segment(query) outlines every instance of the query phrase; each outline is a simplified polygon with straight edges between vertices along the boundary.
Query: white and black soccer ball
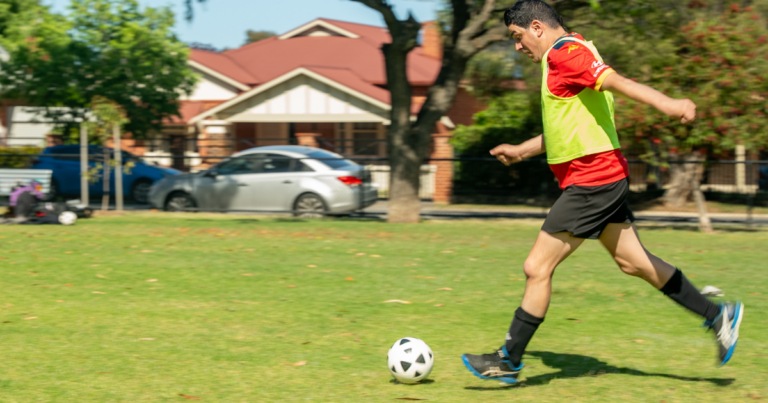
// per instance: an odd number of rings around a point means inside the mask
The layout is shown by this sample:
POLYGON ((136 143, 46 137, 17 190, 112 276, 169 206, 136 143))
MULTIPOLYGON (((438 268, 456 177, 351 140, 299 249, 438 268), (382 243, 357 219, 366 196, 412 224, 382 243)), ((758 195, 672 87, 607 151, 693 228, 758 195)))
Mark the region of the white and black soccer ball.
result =
POLYGON ((58 221, 63 225, 72 225, 77 221, 77 217, 76 213, 69 211, 65 211, 61 213, 60 213, 58 217, 58 221))
POLYGON ((428 345, 423 341, 419 339, 411 337, 406 337, 395 342, 390 349, 388 353, 388 369, 395 378, 402 383, 409 384, 417 383, 427 377, 430 373, 433 367, 434 359, 433 353, 428 345))

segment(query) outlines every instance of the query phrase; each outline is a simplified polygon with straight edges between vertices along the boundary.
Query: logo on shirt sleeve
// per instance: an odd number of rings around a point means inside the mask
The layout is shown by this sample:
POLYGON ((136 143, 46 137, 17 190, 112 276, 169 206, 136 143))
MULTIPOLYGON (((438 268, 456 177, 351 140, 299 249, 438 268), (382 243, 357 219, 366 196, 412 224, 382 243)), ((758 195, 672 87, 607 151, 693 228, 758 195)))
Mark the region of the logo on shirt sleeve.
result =
POLYGON ((595 60, 591 65, 591 68, 596 70, 594 74, 593 73, 593 77, 597 78, 600 73, 604 70, 610 66, 604 64, 604 62, 595 60))
POLYGON ((568 54, 570 54, 572 50, 574 50, 579 49, 579 45, 569 45, 567 49, 568 50, 568 54))

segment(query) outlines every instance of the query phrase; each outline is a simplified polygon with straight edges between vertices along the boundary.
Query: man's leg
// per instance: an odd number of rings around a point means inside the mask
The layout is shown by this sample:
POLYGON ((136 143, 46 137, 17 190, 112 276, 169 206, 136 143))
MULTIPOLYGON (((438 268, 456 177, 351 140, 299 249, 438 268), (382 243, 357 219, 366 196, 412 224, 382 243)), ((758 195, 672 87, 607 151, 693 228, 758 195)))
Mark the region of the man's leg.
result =
POLYGON ((519 367, 526 347, 538 327, 543 321, 550 304, 552 277, 557 266, 583 243, 584 239, 576 238, 565 232, 550 234, 541 230, 539 235, 524 264, 524 271, 527 279, 524 295, 521 306, 517 309, 506 337, 505 348, 511 362, 515 367, 519 367))
POLYGON ((600 236, 600 241, 612 256, 621 270, 627 274, 638 277, 643 279, 684 307, 710 321, 714 320, 719 312, 719 307, 702 295, 687 279, 680 270, 646 250, 640 240, 635 228, 630 224, 609 224, 600 236))
POLYGON ((506 337, 506 344, 495 353, 478 355, 464 354, 462 358, 465 365, 471 372, 482 379, 493 379, 508 383, 515 383, 521 367, 521 359, 527 345, 538 327, 542 323, 550 302, 551 288, 551 279, 557 265, 561 262, 581 245, 585 239, 572 237, 569 233, 564 232, 552 234, 541 231, 529 255, 524 264, 524 271, 527 278, 526 287, 521 307, 517 309, 506 337))
POLYGON ((731 304, 716 305, 701 294, 688 280, 680 270, 649 252, 643 247, 636 230, 631 224, 608 224, 600 237, 600 241, 612 256, 621 270, 627 274, 642 278, 676 302, 691 311, 705 318, 705 325, 714 330, 716 334, 719 347, 720 365, 724 364, 730 359, 736 344, 740 324, 743 317, 743 304, 739 303, 731 304))

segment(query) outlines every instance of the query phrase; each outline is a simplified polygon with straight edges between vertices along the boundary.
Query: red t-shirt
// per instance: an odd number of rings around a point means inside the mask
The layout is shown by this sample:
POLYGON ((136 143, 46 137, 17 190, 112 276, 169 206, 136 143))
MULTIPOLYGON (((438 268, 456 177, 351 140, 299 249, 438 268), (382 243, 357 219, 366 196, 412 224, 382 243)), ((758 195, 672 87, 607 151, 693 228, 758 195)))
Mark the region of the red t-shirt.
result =
MULTIPOLYGON (((614 72, 610 67, 597 59, 590 49, 578 42, 566 40, 558 43, 549 53, 547 62, 549 66, 547 80, 548 89, 553 95, 564 98, 576 96, 586 88, 599 91, 605 78, 614 72)), ((598 186, 616 182, 629 176, 628 164, 620 149, 584 156, 571 161, 550 166, 558 180, 562 189, 570 185, 589 186, 598 186)), ((568 36, 584 41, 581 35, 572 33, 568 36)))

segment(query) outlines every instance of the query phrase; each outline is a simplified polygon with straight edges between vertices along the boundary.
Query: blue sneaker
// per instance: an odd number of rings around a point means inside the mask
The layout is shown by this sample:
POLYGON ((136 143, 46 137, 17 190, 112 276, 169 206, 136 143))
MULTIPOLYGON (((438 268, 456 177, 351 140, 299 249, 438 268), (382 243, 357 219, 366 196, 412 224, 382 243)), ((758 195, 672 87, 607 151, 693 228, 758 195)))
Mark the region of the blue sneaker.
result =
POLYGON ((739 335, 739 329, 744 313, 744 305, 740 302, 734 303, 725 303, 720 305, 721 310, 717 317, 712 321, 705 321, 704 326, 713 330, 716 336, 719 349, 719 366, 723 366, 731 359, 737 343, 739 335))
POLYGON ((524 365, 521 363, 518 367, 514 367, 510 361, 504 346, 494 353, 478 355, 466 354, 462 355, 462 360, 466 367, 476 376, 481 379, 492 380, 497 380, 508 384, 512 384, 516 383, 519 374, 524 365))

